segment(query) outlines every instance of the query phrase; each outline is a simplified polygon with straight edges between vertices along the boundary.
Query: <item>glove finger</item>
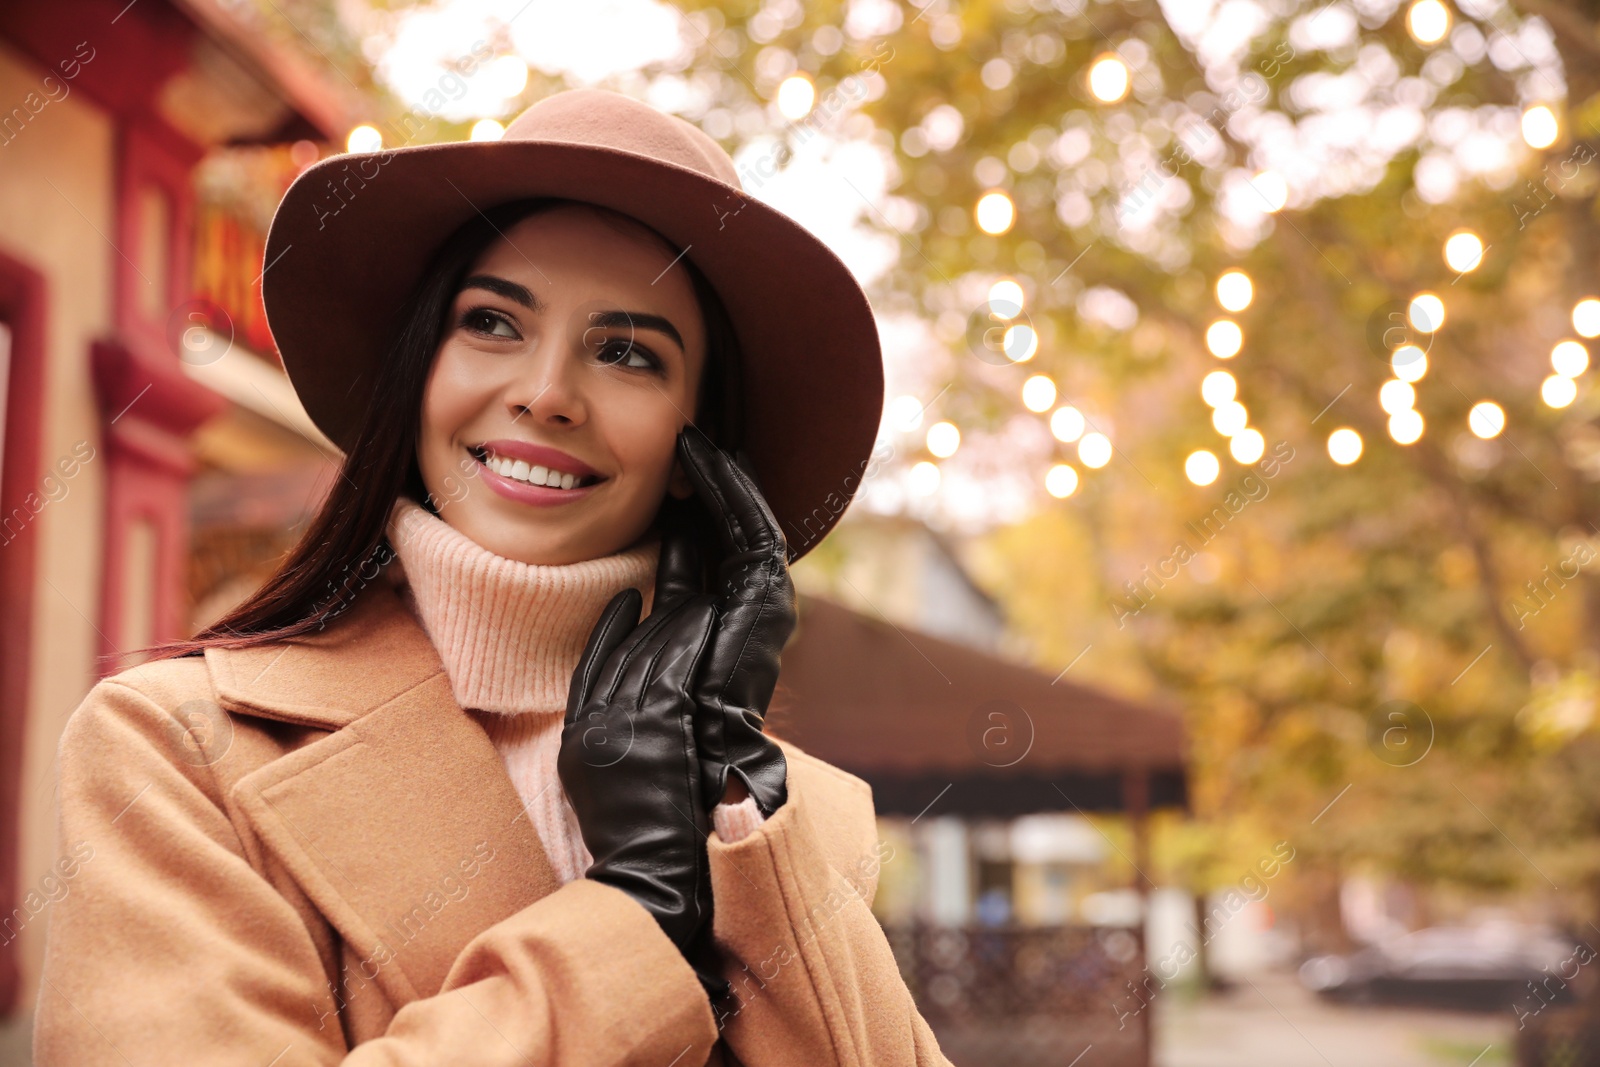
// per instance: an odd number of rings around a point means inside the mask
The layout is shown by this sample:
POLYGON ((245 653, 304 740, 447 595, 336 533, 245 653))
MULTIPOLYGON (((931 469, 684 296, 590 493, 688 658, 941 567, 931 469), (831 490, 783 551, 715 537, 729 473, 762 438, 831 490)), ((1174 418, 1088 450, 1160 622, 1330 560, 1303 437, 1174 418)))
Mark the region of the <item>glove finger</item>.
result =
POLYGON ((606 697, 607 703, 620 702, 640 707, 648 693, 676 685, 687 705, 693 680, 706 647, 715 612, 710 595, 702 594, 676 603, 652 625, 650 619, 619 665, 619 677, 606 697))
POLYGON ((630 586, 620 591, 611 598, 590 634, 569 686, 565 723, 569 725, 575 721, 580 711, 589 701, 605 665, 611 658, 612 653, 638 624, 643 596, 630 586))
POLYGON ((750 559, 771 558, 787 561, 786 546, 778 521, 753 478, 743 470, 732 456, 717 447, 696 427, 687 424, 679 436, 679 453, 684 468, 716 522, 717 530, 727 557, 723 562, 722 582, 736 577, 750 559))
POLYGON ((703 566, 702 551, 690 523, 690 503, 669 496, 662 504, 660 550, 651 614, 669 609, 689 597, 703 592, 703 566))

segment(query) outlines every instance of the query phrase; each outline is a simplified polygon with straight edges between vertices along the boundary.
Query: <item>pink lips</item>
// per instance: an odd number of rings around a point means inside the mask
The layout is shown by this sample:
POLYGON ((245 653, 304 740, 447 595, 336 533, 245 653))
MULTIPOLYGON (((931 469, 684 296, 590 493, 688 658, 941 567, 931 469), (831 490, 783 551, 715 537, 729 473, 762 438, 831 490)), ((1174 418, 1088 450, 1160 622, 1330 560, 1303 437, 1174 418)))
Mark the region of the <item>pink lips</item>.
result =
POLYGON ((496 439, 479 443, 475 447, 505 458, 525 460, 531 466, 542 466, 560 472, 583 476, 601 477, 601 473, 573 456, 554 448, 510 439, 496 439))
MULTIPOLYGON (((513 501, 534 506, 547 506, 571 503, 582 499, 604 484, 605 478, 590 485, 568 489, 534 485, 498 474, 474 455, 485 483, 500 496, 513 501)), ((518 459, 564 473, 600 477, 599 472, 566 453, 549 447, 507 440, 486 441, 479 447, 503 458, 518 459)))

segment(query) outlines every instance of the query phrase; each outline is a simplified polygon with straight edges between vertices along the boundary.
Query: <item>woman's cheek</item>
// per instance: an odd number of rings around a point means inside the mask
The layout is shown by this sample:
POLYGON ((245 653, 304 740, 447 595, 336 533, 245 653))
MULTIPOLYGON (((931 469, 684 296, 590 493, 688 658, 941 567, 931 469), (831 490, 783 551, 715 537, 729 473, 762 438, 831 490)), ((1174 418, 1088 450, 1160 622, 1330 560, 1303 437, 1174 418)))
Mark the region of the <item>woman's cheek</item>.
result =
POLYGON ((430 491, 441 496, 440 483, 454 471, 457 450, 452 438, 469 423, 472 413, 471 390, 464 387, 468 378, 463 372, 461 356, 447 345, 440 350, 429 373, 423 396, 419 459, 425 481, 430 491))
POLYGON ((423 431, 425 437, 434 437, 448 446, 450 438, 466 426, 487 400, 487 378, 480 367, 476 374, 470 356, 447 344, 440 351, 430 372, 424 393, 423 410, 423 431))

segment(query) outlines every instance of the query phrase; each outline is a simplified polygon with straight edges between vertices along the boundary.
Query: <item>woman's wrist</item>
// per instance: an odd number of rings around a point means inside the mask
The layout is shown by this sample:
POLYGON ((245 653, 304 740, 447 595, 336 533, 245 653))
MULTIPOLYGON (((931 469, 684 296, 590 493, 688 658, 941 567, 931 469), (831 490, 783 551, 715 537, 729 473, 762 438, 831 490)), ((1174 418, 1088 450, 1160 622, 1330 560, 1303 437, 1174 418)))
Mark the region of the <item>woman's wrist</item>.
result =
POLYGON ((724 801, 716 805, 711 814, 712 826, 718 836, 724 843, 731 844, 742 839, 760 827, 765 822, 765 818, 752 796, 745 799, 735 804, 724 801))

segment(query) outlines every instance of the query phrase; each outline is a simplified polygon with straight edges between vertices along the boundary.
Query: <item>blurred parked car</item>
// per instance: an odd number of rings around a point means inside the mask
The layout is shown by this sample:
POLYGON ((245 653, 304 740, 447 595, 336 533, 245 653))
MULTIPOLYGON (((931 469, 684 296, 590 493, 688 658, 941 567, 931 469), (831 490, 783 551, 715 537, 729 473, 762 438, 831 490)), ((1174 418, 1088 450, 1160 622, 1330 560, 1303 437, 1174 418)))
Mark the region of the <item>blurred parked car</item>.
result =
POLYGON ((1326 955, 1308 959, 1298 971, 1303 984, 1323 997, 1352 1003, 1425 1005, 1463 1010, 1516 1012, 1519 1016, 1538 1013, 1546 1005, 1573 1002, 1572 980, 1597 958, 1595 949, 1546 927, 1507 923, 1469 927, 1434 927, 1411 932, 1346 955, 1326 955))

